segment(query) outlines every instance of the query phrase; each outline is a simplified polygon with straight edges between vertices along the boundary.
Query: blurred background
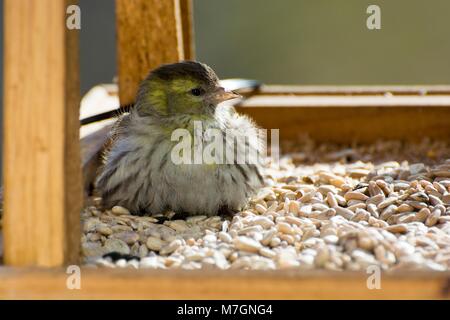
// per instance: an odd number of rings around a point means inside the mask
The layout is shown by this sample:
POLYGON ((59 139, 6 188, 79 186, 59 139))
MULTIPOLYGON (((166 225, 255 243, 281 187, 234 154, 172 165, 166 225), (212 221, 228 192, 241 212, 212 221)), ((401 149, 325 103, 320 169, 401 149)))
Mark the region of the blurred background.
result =
MULTIPOLYGON (((194 15, 197 58, 213 67, 221 77, 243 77, 256 78, 268 83, 329 84, 431 84, 450 83, 450 0, 398 0, 394 1, 340 0, 226 0, 194 0, 194 15), (368 30, 366 26, 367 8, 372 3, 381 7, 382 30, 368 30)), ((99 82, 110 81, 115 74, 114 0, 81 0, 82 19, 81 42, 82 91, 99 82)))
MULTIPOLYGON (((256 78, 266 83, 291 84, 450 84, 450 0, 371 0, 226 0, 194 0, 195 43, 197 59, 212 66, 221 78, 234 77, 256 78), (368 30, 366 26, 367 8, 371 3, 381 6, 381 30, 368 30)), ((112 83, 116 70, 114 0, 79 0, 81 11, 81 90, 83 94, 97 83, 112 83)), ((3 73, 3 0, 0 0, 0 75, 3 73)), ((3 100, 3 82, 0 76, 0 94, 3 100)))
MULTIPOLYGON (((268 83, 296 84, 435 84, 450 83, 450 1, 446 0, 371 0, 244 0, 194 0, 195 40, 197 59, 211 65, 221 77, 241 77, 256 78, 268 83), (381 7, 381 30, 368 30, 366 26, 367 8, 372 3, 381 7)), ((96 84, 111 82, 116 73, 114 0, 79 0, 81 11, 81 89, 83 93, 96 84)), ((0 26, 3 35, 3 22, 0 26)), ((0 0, 1 8, 4 0, 0 0)))

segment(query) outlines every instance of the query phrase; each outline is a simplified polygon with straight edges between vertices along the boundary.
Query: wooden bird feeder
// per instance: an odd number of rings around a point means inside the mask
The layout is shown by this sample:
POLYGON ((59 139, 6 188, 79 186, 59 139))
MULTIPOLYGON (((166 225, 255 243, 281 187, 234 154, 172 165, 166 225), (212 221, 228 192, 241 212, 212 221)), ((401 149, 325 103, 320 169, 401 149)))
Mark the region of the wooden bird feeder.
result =
MULTIPOLYGON (((390 273, 383 275, 383 287, 379 290, 369 290, 366 285, 367 274, 363 272, 293 271, 194 271, 103 269, 82 268, 82 286, 80 290, 69 290, 66 286, 66 265, 78 264, 80 255, 80 214, 83 204, 83 189, 88 187, 97 166, 99 153, 107 131, 102 128, 79 141, 79 110, 80 106, 79 83, 78 31, 66 29, 66 7, 75 2, 68 0, 4 0, 5 47, 4 74, 4 186, 3 263, 0 267, 0 298, 53 298, 64 299, 89 298, 186 299, 244 299, 399 298, 449 298, 450 272, 414 272, 390 273)), ((392 86, 388 87, 274 86, 267 85, 240 105, 238 110, 249 115, 263 128, 282 128, 280 140, 292 139, 299 133, 308 133, 314 140, 340 143, 352 141, 373 142, 377 139, 420 139, 425 131, 429 137, 450 141, 450 86, 392 86)), ((116 0, 118 68, 118 92, 122 106, 133 101, 138 84, 149 70, 161 64, 194 58, 191 0, 116 0)))

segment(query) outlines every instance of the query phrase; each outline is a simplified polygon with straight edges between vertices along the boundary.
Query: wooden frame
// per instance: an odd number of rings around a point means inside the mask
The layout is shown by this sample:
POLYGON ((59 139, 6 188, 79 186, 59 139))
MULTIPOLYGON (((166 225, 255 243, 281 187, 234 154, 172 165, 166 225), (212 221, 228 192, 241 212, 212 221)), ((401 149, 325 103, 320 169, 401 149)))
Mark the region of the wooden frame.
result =
POLYGON ((450 298, 449 290, 450 286, 449 273, 412 272, 382 275, 381 289, 368 289, 366 273, 319 272, 286 270, 272 271, 222 271, 206 270, 196 271, 108 269, 97 270, 88 268, 81 269, 81 290, 70 290, 66 288, 67 275, 63 269, 24 269, 0 268, 0 298, 47 299, 446 299, 450 298))
POLYGON ((81 207, 81 179, 78 137, 79 125, 78 33, 67 29, 64 14, 71 1, 61 0, 25 1, 4 0, 5 22, 5 73, 4 108, 5 112, 4 159, 4 221, 5 263, 14 266, 32 265, 45 266, 56 266, 77 261, 79 254, 79 239, 80 229, 79 214, 81 207))
POLYGON ((251 116, 262 128, 283 128, 280 132, 280 139, 295 139, 299 133, 305 133, 318 142, 327 142, 344 143, 352 141, 364 143, 374 142, 378 139, 405 139, 411 141, 421 140, 425 131, 430 138, 447 140, 450 136, 450 87, 440 86, 431 86, 419 88, 390 86, 378 87, 357 87, 347 86, 330 88, 322 87, 266 86, 257 94, 251 97, 238 106, 237 110, 251 116))
MULTIPOLYGON (((45 12, 30 0, 5 0, 6 29, 5 68, 5 215, 4 226, 5 266, 0 268, 0 298, 153 298, 205 299, 250 298, 256 299, 385 298, 449 298, 450 273, 383 273, 381 290, 369 290, 366 285, 367 273, 350 273, 291 271, 266 272, 119 270, 81 268, 82 290, 69 290, 66 286, 67 275, 63 266, 77 261, 79 241, 79 211, 81 207, 81 171, 86 192, 94 176, 102 145, 108 129, 103 128, 81 140, 82 160, 79 159, 78 126, 78 84, 76 31, 66 30, 63 17, 68 0, 45 0, 45 12), (29 11, 30 5, 37 6, 29 11)), ((362 142, 371 142, 378 138, 418 140, 426 132, 430 137, 450 140, 450 86, 411 87, 313 87, 267 86, 238 106, 239 111, 249 114, 264 128, 283 128, 280 139, 293 139, 300 133, 306 133, 318 141, 349 142, 350 138, 362 142)), ((138 83, 144 76, 143 72, 161 63, 193 57, 190 0, 177 0, 161 2, 154 0, 116 0, 117 10, 120 100, 123 104, 131 102, 138 83), (129 45, 138 37, 144 36, 143 48, 129 45), (140 55, 150 50, 153 55, 144 57, 140 55), (135 10, 149 6, 155 10, 135 10), (163 26, 166 33, 158 33, 163 26)))

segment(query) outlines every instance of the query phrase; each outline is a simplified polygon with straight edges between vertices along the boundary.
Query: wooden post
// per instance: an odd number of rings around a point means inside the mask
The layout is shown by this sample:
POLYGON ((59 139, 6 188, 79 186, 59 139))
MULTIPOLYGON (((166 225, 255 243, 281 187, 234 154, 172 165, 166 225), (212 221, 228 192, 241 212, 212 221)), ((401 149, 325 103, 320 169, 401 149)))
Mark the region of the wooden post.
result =
POLYGON ((163 63, 171 63, 186 59, 192 59, 193 48, 192 41, 192 29, 190 16, 191 12, 190 0, 116 0, 116 12, 119 86, 120 105, 133 104, 139 83, 144 79, 148 72, 163 63))
POLYGON ((79 92, 78 31, 66 29, 66 9, 73 1, 65 0, 4 0, 5 45, 4 60, 5 71, 4 104, 4 199, 4 252, 5 264, 17 266, 31 265, 40 266, 57 266, 78 261, 80 236, 80 212, 82 200, 81 183, 81 172, 79 154, 79 92))
POLYGON ((193 15, 193 4, 192 0, 180 0, 180 7, 182 26, 183 43, 184 51, 184 59, 191 60, 195 59, 195 47, 194 38, 193 15))

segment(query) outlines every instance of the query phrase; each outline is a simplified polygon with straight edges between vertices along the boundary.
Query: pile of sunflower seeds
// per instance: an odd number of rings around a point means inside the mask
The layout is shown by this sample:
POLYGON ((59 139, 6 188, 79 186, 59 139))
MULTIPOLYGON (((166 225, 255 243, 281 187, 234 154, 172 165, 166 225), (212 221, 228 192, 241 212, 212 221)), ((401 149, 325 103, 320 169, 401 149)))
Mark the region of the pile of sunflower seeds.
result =
POLYGON ((279 167, 269 164, 266 174, 268 185, 252 198, 247 208, 231 218, 195 216, 182 220, 163 220, 159 217, 131 216, 126 208, 118 207, 103 211, 94 204, 83 211, 82 252, 87 264, 106 267, 198 269, 203 268, 264 270, 290 268, 340 270, 365 270, 368 266, 377 265, 385 270, 427 270, 444 271, 450 269, 450 158, 449 149, 445 146, 434 146, 441 154, 430 153, 430 144, 409 147, 422 154, 422 162, 370 161, 371 153, 374 159, 382 153, 389 159, 389 147, 392 143, 386 142, 386 149, 381 142, 372 147, 332 148, 318 148, 326 162, 317 161, 310 164, 298 157, 299 153, 290 153, 281 159, 279 167), (114 251, 118 256, 103 256, 114 251))

